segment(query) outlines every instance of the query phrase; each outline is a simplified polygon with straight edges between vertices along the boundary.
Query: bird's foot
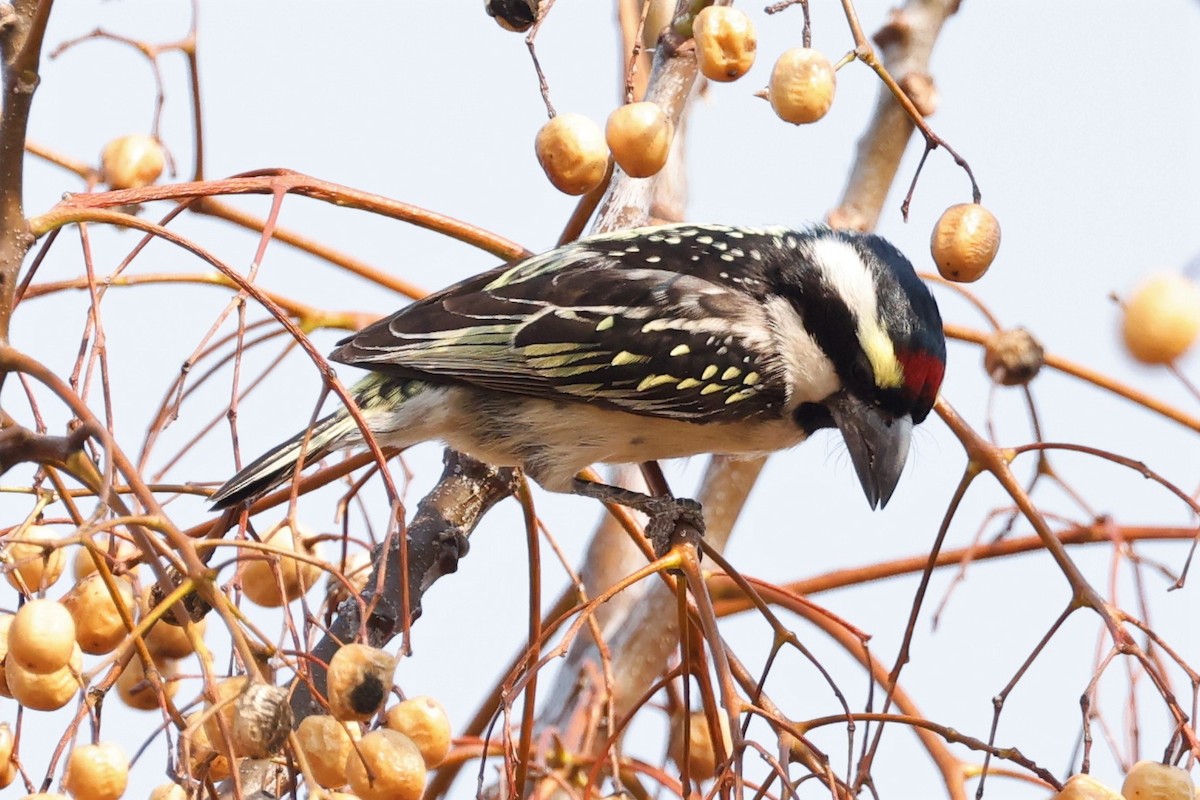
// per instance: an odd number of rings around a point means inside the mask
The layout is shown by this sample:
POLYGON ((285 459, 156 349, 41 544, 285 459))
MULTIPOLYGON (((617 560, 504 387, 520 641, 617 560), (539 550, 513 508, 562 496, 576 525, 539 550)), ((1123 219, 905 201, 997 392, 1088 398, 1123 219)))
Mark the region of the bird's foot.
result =
POLYGON ((656 557, 661 557, 679 540, 691 537, 697 539, 703 537, 705 530, 705 523, 701 503, 687 498, 651 497, 642 510, 650 517, 644 531, 652 546, 656 557))

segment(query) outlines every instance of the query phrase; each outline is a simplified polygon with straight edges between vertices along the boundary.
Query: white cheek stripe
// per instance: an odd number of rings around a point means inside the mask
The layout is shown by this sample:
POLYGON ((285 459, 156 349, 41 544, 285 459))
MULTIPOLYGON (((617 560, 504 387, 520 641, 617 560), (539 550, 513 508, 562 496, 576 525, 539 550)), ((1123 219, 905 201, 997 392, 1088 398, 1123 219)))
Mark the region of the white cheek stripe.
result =
POLYGON ((781 356, 787 393, 786 406, 789 411, 806 402, 820 402, 840 388, 841 384, 832 363, 814 339, 809 335, 800 318, 790 303, 784 298, 777 297, 767 301, 765 307, 766 315, 775 341, 774 348, 781 356))

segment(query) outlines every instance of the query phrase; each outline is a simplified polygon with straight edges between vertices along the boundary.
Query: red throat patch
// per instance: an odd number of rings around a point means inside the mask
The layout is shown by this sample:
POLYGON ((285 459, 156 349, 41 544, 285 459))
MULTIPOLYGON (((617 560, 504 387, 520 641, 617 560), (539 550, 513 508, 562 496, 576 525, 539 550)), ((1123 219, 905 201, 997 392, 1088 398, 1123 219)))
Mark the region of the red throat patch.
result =
POLYGON ((905 393, 919 400, 923 405, 932 406, 943 379, 945 366, 944 361, 924 351, 900 351, 897 356, 903 367, 905 393))

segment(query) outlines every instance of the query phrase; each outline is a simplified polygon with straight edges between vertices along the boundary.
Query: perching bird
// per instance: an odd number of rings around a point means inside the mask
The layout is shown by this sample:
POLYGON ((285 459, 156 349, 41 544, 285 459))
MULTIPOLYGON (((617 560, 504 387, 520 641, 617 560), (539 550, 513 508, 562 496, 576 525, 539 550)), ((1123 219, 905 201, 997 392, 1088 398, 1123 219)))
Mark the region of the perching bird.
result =
MULTIPOLYGON (((433 439, 495 466, 517 466, 546 489, 587 495, 645 511, 658 523, 699 513, 696 503, 652 496, 583 480, 576 473, 594 463, 630 463, 711 453, 750 456, 792 447, 820 428, 839 428, 871 508, 888 503, 904 466, 913 425, 925 420, 938 393, 945 365, 945 342, 937 304, 904 255, 880 236, 832 230, 672 224, 594 236, 485 272, 427 297, 341 341, 329 358, 373 371, 351 390, 378 443, 399 447, 433 439)), ((305 464, 364 441, 356 424, 342 408, 290 440, 265 454, 226 483, 210 498, 218 509, 246 502, 291 478, 303 445, 305 464)))

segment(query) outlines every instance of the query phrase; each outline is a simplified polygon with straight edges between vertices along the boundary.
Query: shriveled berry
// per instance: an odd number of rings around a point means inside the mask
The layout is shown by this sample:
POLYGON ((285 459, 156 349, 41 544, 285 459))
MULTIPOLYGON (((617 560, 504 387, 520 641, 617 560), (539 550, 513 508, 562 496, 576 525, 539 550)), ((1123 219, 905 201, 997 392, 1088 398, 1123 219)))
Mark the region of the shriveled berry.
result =
POLYGON ((707 6, 698 13, 693 22, 693 32, 699 69, 704 76, 713 81, 726 82, 735 80, 749 71, 756 58, 757 40, 755 29, 750 19, 743 11, 727 6, 707 6))
POLYGON ((343 721, 367 721, 380 709, 390 689, 395 666, 394 659, 384 651, 357 642, 342 646, 331 658, 327 674, 327 694, 332 716, 343 721))
POLYGON ((347 784, 346 768, 347 759, 353 753, 353 742, 361 738, 358 722, 343 723, 328 715, 310 715, 301 721, 296 733, 313 775, 323 787, 332 788, 347 784))
POLYGON ((785 121, 795 124, 805 124, 818 121, 827 113, 832 104, 836 88, 836 76, 833 66, 821 52, 808 48, 794 48, 784 52, 775 63, 768 88, 768 98, 776 114, 785 121))
POLYGON ((945 211, 937 222, 931 237, 931 253, 941 276, 954 282, 973 282, 983 276, 995 258, 1001 242, 1000 224, 992 213, 980 205, 973 203, 953 205, 945 211))
POLYGON ((985 342, 984 364, 985 370, 996 383, 1007 386, 1026 385, 1036 377, 1044 363, 1044 349, 1036 339, 1023 327, 994 332, 985 342))
POLYGON ((1145 760, 1136 763, 1131 767, 1123 783, 1121 793, 1126 800, 1193 800, 1195 791, 1192 779, 1187 770, 1153 761, 1145 760))

